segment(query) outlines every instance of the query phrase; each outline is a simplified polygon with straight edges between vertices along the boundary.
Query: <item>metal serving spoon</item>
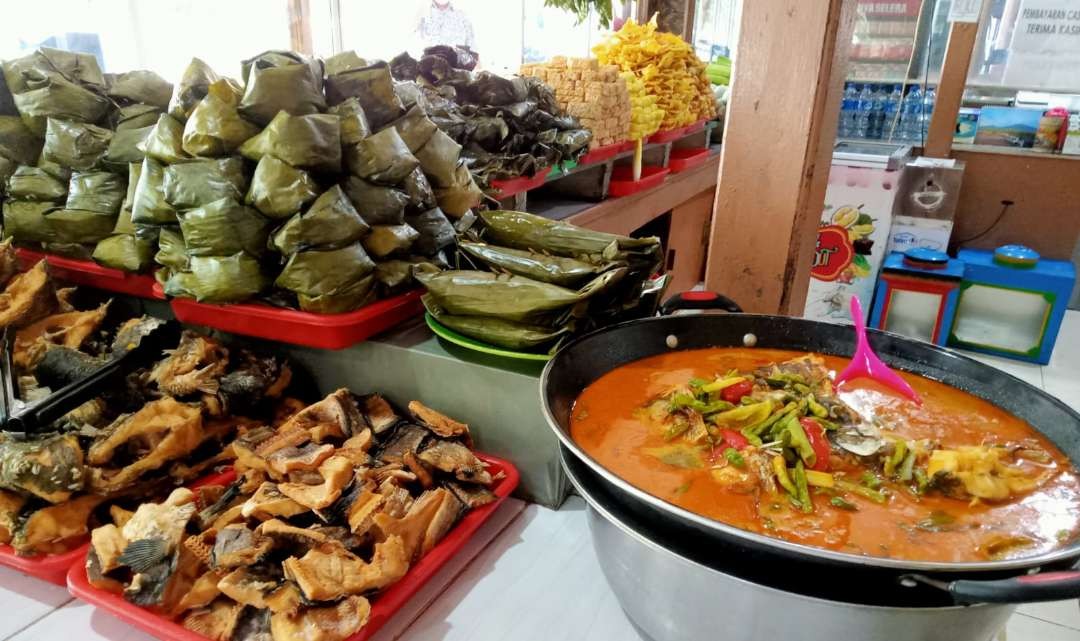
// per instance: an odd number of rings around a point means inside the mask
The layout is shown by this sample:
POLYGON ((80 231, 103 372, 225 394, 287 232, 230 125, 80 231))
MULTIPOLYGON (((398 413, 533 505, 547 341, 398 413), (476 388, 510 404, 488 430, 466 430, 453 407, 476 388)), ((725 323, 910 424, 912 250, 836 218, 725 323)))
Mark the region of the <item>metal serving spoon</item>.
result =
POLYGON ((848 366, 837 377, 834 384, 838 387, 845 382, 859 378, 870 378, 906 397, 918 405, 922 405, 922 399, 908 383, 891 369, 874 353, 869 344, 866 332, 863 310, 858 296, 852 295, 850 302, 851 318, 855 326, 857 343, 855 352, 848 366))

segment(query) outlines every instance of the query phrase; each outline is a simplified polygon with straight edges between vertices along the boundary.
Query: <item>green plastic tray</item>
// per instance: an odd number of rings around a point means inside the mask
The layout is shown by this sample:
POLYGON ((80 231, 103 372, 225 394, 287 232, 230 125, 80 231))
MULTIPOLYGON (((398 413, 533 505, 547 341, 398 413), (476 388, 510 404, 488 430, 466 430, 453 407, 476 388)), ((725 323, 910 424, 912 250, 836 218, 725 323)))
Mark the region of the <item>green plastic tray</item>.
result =
POLYGON ((549 354, 541 354, 508 350, 484 343, 458 333, 442 325, 429 313, 425 313, 425 320, 429 328, 439 337, 449 342, 464 348, 486 354, 507 358, 521 360, 547 362, 553 357, 549 354))

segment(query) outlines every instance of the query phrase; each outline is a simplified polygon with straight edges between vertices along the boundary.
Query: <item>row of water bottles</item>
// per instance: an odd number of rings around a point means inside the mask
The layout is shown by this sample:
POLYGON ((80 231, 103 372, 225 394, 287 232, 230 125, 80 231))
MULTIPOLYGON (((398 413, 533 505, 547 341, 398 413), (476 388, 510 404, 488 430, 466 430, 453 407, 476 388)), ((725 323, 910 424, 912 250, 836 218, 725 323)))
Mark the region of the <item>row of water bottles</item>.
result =
POLYGON ((876 87, 868 83, 860 86, 849 82, 845 88, 840 116, 838 134, 839 138, 855 138, 892 141, 919 144, 925 139, 936 101, 936 92, 931 86, 924 95, 919 85, 913 85, 905 96, 902 85, 881 85, 876 87))

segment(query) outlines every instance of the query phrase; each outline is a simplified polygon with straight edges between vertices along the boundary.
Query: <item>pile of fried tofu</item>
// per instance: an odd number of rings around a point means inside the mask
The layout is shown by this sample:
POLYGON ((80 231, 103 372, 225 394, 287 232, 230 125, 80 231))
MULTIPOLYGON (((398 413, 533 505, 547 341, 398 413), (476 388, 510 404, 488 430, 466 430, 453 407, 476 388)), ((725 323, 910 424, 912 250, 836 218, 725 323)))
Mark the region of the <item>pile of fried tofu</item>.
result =
POLYGON ((631 105, 629 93, 625 82, 620 76, 618 67, 613 65, 601 66, 595 58, 569 58, 558 55, 546 63, 527 64, 521 66, 520 75, 538 77, 552 87, 560 106, 570 115, 578 119, 581 125, 593 131, 592 149, 626 141, 629 134, 631 119, 631 105))

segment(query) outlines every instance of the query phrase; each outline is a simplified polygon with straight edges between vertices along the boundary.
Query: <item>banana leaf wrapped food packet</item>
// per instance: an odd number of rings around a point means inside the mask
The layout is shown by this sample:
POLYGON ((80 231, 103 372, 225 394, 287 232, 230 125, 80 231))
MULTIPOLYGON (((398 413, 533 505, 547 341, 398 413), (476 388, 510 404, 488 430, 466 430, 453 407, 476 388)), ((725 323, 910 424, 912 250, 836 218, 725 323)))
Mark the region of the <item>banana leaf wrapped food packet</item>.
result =
POLYGON ((146 155, 143 149, 146 138, 154 131, 154 125, 144 127, 136 129, 132 128, 116 130, 111 140, 104 159, 107 164, 118 165, 142 161, 146 155))
POLYGON ((504 246, 574 257, 587 256, 600 256, 614 249, 621 259, 633 257, 654 261, 659 268, 661 256, 660 240, 654 237, 636 238, 589 230, 560 221, 556 221, 523 212, 504 210, 492 210, 479 213, 484 226, 483 236, 487 241, 504 246))
POLYGON ((293 216, 283 225, 274 232, 270 242, 272 248, 287 256, 302 250, 312 248, 336 248, 351 244, 363 237, 370 229, 357 212, 339 185, 335 185, 319 196, 306 211, 293 216))
POLYGON ((45 218, 48 224, 53 231, 53 242, 66 243, 94 244, 111 235, 116 222, 117 215, 84 210, 62 208, 52 210, 45 214, 45 218))
POLYGON ((135 234, 136 228, 132 221, 132 211, 135 195, 142 169, 142 162, 139 163, 130 163, 128 166, 128 175, 126 192, 117 221, 116 225, 113 230, 115 234, 135 234))
POLYGON ((131 234, 115 234, 98 242, 93 251, 91 258, 96 262, 104 266, 133 273, 143 272, 153 264, 154 246, 152 242, 138 238, 131 234))
POLYGON ((288 65, 262 67, 254 65, 246 77, 246 87, 239 105, 239 113, 257 124, 265 126, 281 111, 297 116, 318 113, 326 109, 326 102, 322 92, 321 73, 321 65, 317 76, 311 65, 297 62, 288 65))
POLYGON ((189 256, 229 256, 241 251, 258 258, 265 251, 271 222, 255 210, 240 203, 232 198, 223 198, 180 215, 179 219, 184 245, 189 256))
POLYGON ((52 76, 61 77, 69 81, 85 85, 89 88, 97 90, 105 88, 105 80, 96 59, 92 54, 68 51, 47 47, 42 47, 24 56, 0 63, 5 82, 11 93, 22 93, 32 88, 31 83, 33 79, 43 76, 52 76))
POLYGON ((168 227, 162 227, 157 238, 158 249, 154 256, 154 262, 173 271, 186 271, 189 267, 189 259, 182 234, 178 228, 168 227))
POLYGON ((26 166, 19 166, 7 181, 6 193, 10 199, 23 201, 60 202, 66 197, 68 185, 66 181, 62 181, 41 168, 26 166))
POLYGON ((35 166, 61 181, 66 185, 70 179, 72 170, 57 163, 46 159, 43 152, 35 166))
POLYGON ((279 112, 266 128, 240 146, 239 152, 250 160, 259 161, 266 155, 271 155, 295 167, 311 170, 337 173, 341 168, 340 118, 331 114, 314 114, 294 117, 286 112, 279 112))
POLYGON ((42 248, 45 252, 78 260, 87 261, 92 260, 92 255, 96 245, 76 242, 56 242, 52 243, 45 243, 42 248))
POLYGON ((395 128, 389 127, 360 141, 356 144, 346 149, 345 156, 346 165, 351 173, 374 183, 386 185, 397 185, 421 164, 410 150, 395 128))
POLYGON ((435 207, 426 211, 406 216, 406 224, 415 230, 419 234, 410 247, 413 252, 425 255, 431 255, 454 244, 456 234, 454 229, 447 218, 439 208, 435 207))
POLYGON ((111 215, 117 215, 122 205, 128 189, 125 180, 122 176, 108 172, 96 171, 94 172, 74 172, 69 183, 66 208, 70 210, 82 210, 111 215))
POLYGON ((532 350, 540 346, 553 343, 572 332, 572 327, 567 324, 555 328, 506 320, 499 318, 480 316, 465 316, 448 314, 434 299, 430 294, 426 294, 421 298, 427 312, 441 324, 448 328, 461 334, 480 341, 513 350, 532 350))
POLYGON ((390 123, 387 127, 392 127, 396 130, 411 152, 415 153, 426 144, 438 129, 437 125, 430 119, 419 105, 414 105, 404 115, 390 123))
POLYGON ((626 265, 626 263, 617 261, 593 263, 566 257, 548 255, 526 250, 520 250, 463 240, 457 244, 459 249, 488 268, 566 287, 574 287, 609 269, 626 265))
POLYGON ((143 141, 141 148, 145 155, 161 163, 170 164, 185 162, 192 158, 183 150, 183 124, 168 114, 161 114, 158 118, 154 128, 143 141))
POLYGON ((330 105, 336 105, 351 97, 358 98, 371 126, 377 130, 399 117, 405 109, 394 91, 394 86, 389 67, 386 62, 378 62, 369 66, 351 69, 328 76, 325 83, 327 99, 330 105))
POLYGON ((173 207, 179 210, 184 210, 203 206, 223 198, 231 198, 237 201, 242 200, 248 187, 248 182, 244 159, 233 156, 224 158, 200 160, 168 166, 164 171, 162 184, 165 200, 173 207))
POLYGON ((371 232, 362 239, 363 246, 369 253, 377 258, 384 258, 393 254, 402 254, 407 252, 420 237, 419 232, 406 223, 399 225, 376 225, 372 226, 371 232))
POLYGON ((363 219, 369 226, 380 225, 398 225, 403 223, 405 209, 409 202, 409 196, 404 192, 394 188, 375 184, 355 176, 350 176, 343 181, 342 187, 352 203, 363 219))
POLYGON ((53 118, 49 118, 42 153, 44 158, 70 169, 84 171, 94 168, 103 160, 113 136, 112 131, 93 125, 53 118))
POLYGON ((254 173, 250 187, 243 199, 246 203, 255 207, 263 214, 274 219, 281 219, 289 217, 298 212, 306 205, 318 197, 320 188, 307 172, 296 168, 270 155, 265 155, 259 161, 254 173))
POLYGON ((351 97, 327 110, 329 114, 337 115, 340 120, 341 142, 343 146, 352 145, 371 135, 372 131, 359 100, 355 97, 351 97))
POLYGON ((375 279, 385 290, 390 291, 397 290, 411 283, 415 280, 412 273, 415 266, 429 262, 424 259, 412 259, 408 260, 398 259, 392 259, 376 263, 375 279))
POLYGON ((368 66, 367 62, 356 54, 355 51, 349 50, 334 55, 324 59, 325 75, 329 77, 351 70, 368 66))
POLYGON ((408 198, 407 207, 415 212, 426 211, 437 206, 436 196, 426 176, 421 169, 417 168, 404 179, 400 186, 408 198))
POLYGON ((173 94, 168 106, 168 113, 174 118, 182 123, 185 122, 198 103, 207 95, 210 85, 221 79, 204 61, 197 58, 193 58, 185 70, 179 83, 174 86, 173 94))
POLYGON ((325 73, 325 66, 323 61, 316 58, 310 58, 297 52, 288 50, 268 50, 241 62, 241 78, 245 86, 250 83, 251 73, 255 68, 264 69, 289 66, 298 64, 305 65, 309 68, 312 76, 316 81, 316 87, 321 92, 323 88, 323 77, 325 73))
POLYGON ((534 320, 556 310, 563 310, 613 288, 626 276, 627 268, 613 269, 603 273, 576 290, 534 280, 520 276, 465 270, 436 272, 417 267, 414 271, 415 278, 422 283, 437 304, 453 315, 494 317, 512 321, 525 321, 534 320))
POLYGON ((354 311, 376 300, 375 278, 372 274, 331 294, 310 295, 302 293, 297 294, 298 303, 301 310, 307 312, 325 314, 339 314, 354 311))
POLYGON ((247 300, 259 294, 269 286, 270 280, 264 273, 258 260, 242 252, 229 256, 191 256, 186 271, 173 271, 164 283, 165 294, 174 297, 193 298, 199 302, 218 303, 229 303, 247 300))
POLYGON ((14 174, 18 167, 17 163, 1 156, 0 157, 0 202, 6 192, 8 179, 14 174))
POLYGON ((473 208, 483 202, 484 195, 475 181, 471 172, 462 160, 459 163, 454 171, 454 183, 447 187, 436 187, 435 194, 438 206, 449 216, 459 219, 463 217, 473 208))
POLYGON ((165 167, 150 157, 146 157, 142 165, 132 207, 132 222, 137 225, 154 225, 177 224, 176 210, 166 201, 163 183, 164 179, 165 167))
POLYGON ((147 70, 133 70, 117 74, 111 74, 106 76, 107 89, 106 94, 112 98, 133 103, 141 103, 159 108, 163 110, 167 108, 173 92, 173 85, 155 72, 147 70))
POLYGON ((77 122, 94 123, 103 119, 111 106, 111 102, 103 96, 85 87, 70 81, 58 75, 47 75, 31 72, 26 80, 28 89, 14 94, 14 101, 25 124, 38 135, 46 134, 47 120, 52 118, 77 122))
POLYGON ((152 105, 137 103, 120 107, 116 115, 116 131, 122 131, 128 129, 140 129, 146 127, 151 127, 155 125, 164 111, 161 109, 152 105))
POLYGON ((415 157, 419 160, 420 166, 436 188, 443 188, 456 186, 460 180, 457 174, 462 147, 443 131, 439 130, 419 149, 415 153, 415 157))
POLYGON ((42 139, 27 127, 18 116, 0 115, 0 156, 19 164, 30 165, 34 164, 41 152, 43 143, 42 139))
POLYGON ((43 242, 49 242, 55 239, 55 233, 45 214, 57 208, 54 203, 13 200, 9 200, 3 203, 3 228, 5 237, 11 237, 21 244, 43 242))
POLYGON ((258 126, 244 119, 239 112, 240 96, 228 78, 211 83, 206 95, 191 112, 184 126, 182 140, 183 151, 193 156, 214 157, 231 154, 243 143, 260 132, 258 126))
POLYGON ((311 301, 318 300, 322 309, 333 307, 336 314, 347 310, 348 304, 357 303, 365 297, 375 280, 371 275, 375 268, 374 263, 358 242, 338 249, 325 250, 317 249, 301 251, 291 256, 275 282, 275 286, 297 293, 303 311, 314 311, 311 301), (339 301, 332 303, 334 297, 340 297, 339 301))

